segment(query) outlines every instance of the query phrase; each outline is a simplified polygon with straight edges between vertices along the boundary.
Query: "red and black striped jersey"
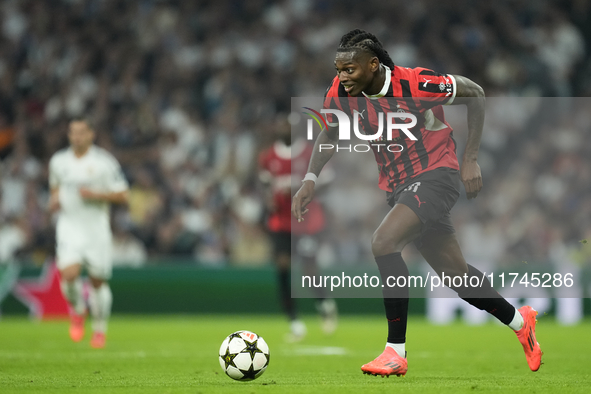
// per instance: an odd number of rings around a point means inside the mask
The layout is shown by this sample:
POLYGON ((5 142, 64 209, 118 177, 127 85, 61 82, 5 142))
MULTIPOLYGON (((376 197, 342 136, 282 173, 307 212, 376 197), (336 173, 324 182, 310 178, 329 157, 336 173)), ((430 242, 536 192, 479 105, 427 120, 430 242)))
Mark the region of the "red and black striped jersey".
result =
MULTIPOLYGON (((391 70, 385 66, 387 76, 384 86, 379 94, 374 96, 354 97, 348 95, 337 76, 333 80, 326 93, 324 101, 324 108, 339 109, 349 116, 353 123, 355 111, 359 114, 359 131, 367 135, 374 134, 378 131, 380 117, 385 121, 387 112, 403 112, 415 114, 418 124, 409 130, 417 139, 416 141, 409 138, 399 130, 393 129, 392 141, 373 141, 369 144, 375 156, 379 171, 379 187, 386 191, 392 191, 399 185, 424 172, 440 167, 459 168, 452 128, 445 120, 442 106, 453 102, 456 92, 456 81, 452 75, 442 74, 423 68, 408 68, 396 66, 391 70), (392 152, 385 148, 395 141, 398 152, 392 152)), ((327 114, 328 124, 336 125, 333 114, 327 114)))
POLYGON ((304 178, 313 149, 311 145, 300 139, 293 142, 292 146, 287 146, 279 141, 259 154, 259 164, 260 176, 268 181, 273 195, 273 208, 268 217, 267 222, 268 229, 273 232, 291 232, 296 235, 312 235, 317 233, 325 227, 325 217, 321 204, 316 200, 311 201, 307 207, 309 211, 305 221, 299 223, 291 214, 291 201, 294 190, 292 190, 292 176, 299 180, 304 178))

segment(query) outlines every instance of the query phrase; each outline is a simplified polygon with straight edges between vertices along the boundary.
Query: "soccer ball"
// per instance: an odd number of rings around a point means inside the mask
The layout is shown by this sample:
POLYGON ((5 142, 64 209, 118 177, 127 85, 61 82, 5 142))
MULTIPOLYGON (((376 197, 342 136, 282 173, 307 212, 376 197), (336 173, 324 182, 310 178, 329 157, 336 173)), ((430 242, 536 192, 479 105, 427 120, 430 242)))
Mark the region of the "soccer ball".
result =
POLYGON ((262 375, 268 366, 270 357, 269 352, 269 348, 264 339, 253 332, 242 330, 230 334, 222 343, 219 352, 219 361, 221 366, 224 371, 230 378, 241 381, 248 381, 253 380, 262 375))

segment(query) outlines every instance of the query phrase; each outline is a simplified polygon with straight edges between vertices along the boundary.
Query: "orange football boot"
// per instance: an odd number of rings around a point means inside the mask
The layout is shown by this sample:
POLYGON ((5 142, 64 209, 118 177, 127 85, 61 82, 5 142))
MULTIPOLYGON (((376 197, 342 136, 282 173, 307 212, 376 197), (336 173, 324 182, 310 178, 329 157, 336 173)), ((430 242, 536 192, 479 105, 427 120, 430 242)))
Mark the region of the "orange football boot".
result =
POLYGON ((399 356, 397 352, 390 347, 386 347, 382 354, 372 361, 362 366, 361 369, 364 374, 368 374, 376 376, 379 375, 388 377, 391 375, 403 376, 407 373, 408 367, 406 358, 399 356))
POLYGON ((90 343, 91 347, 95 348, 96 349, 104 348, 106 343, 106 337, 104 333, 100 332, 94 332, 91 339, 90 343))
POLYGON ((542 352, 536 338, 535 332, 536 318, 538 312, 529 306, 523 306, 517 311, 523 316, 524 323, 523 327, 519 330, 515 332, 523 347, 528 365, 531 370, 535 372, 540 368, 542 352))
POLYGON ((85 315, 72 314, 71 317, 69 332, 70 338, 75 342, 80 342, 84 338, 85 330, 85 325, 84 327, 85 319, 85 315))

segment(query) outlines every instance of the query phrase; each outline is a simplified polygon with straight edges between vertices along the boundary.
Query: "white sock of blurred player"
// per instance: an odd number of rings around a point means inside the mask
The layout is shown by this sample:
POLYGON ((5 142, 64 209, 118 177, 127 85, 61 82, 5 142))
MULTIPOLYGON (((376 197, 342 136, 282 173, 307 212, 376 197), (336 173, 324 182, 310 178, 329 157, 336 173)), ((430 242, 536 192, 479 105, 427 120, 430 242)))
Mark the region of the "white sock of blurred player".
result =
POLYGON ((81 278, 76 278, 75 280, 70 282, 64 280, 60 281, 62 292, 67 300, 74 311, 75 315, 85 315, 86 308, 83 296, 83 284, 81 278))
POLYGON ((306 326, 304 322, 296 319, 291 321, 290 326, 290 334, 286 337, 286 341, 293 343, 301 341, 307 335, 307 330, 306 326))
POLYGON ((99 288, 91 287, 89 298, 90 309, 92 317, 92 326, 93 332, 96 332, 105 334, 107 329, 107 323, 110 316, 112 303, 112 293, 108 283, 103 283, 99 288))
POLYGON ((316 307, 322 319, 322 329, 325 334, 332 334, 336 330, 338 322, 338 311, 336 303, 334 299, 323 299, 316 302, 316 307))

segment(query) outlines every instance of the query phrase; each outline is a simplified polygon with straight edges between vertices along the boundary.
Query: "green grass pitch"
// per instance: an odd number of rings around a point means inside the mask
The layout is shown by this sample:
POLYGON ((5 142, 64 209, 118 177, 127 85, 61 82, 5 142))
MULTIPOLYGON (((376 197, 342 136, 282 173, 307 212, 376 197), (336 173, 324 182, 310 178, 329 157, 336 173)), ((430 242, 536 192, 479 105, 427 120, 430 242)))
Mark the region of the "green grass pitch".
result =
POLYGON ((384 345, 386 324, 380 316, 343 316, 337 333, 329 337, 322 335, 315 315, 306 319, 310 335, 300 344, 285 344, 283 339, 289 324, 280 316, 159 316, 116 316, 112 319, 106 348, 99 350, 90 349, 87 338, 81 343, 72 343, 68 338, 66 322, 34 322, 22 317, 6 317, 0 320, 0 393, 160 393, 384 393, 462 393, 466 392, 529 393, 588 393, 591 386, 591 321, 572 327, 559 327, 551 317, 541 317, 538 326, 538 338, 545 353, 542 368, 536 373, 530 372, 518 341, 508 328, 492 323, 478 327, 471 327, 458 323, 448 326, 434 326, 419 318, 411 319, 407 339, 409 371, 406 377, 383 378, 363 375, 359 367, 380 353, 384 345), (251 330, 263 336, 270 346, 271 358, 269 367, 263 376, 253 382, 237 382, 224 375, 218 363, 217 352, 225 336, 239 329, 251 330))

